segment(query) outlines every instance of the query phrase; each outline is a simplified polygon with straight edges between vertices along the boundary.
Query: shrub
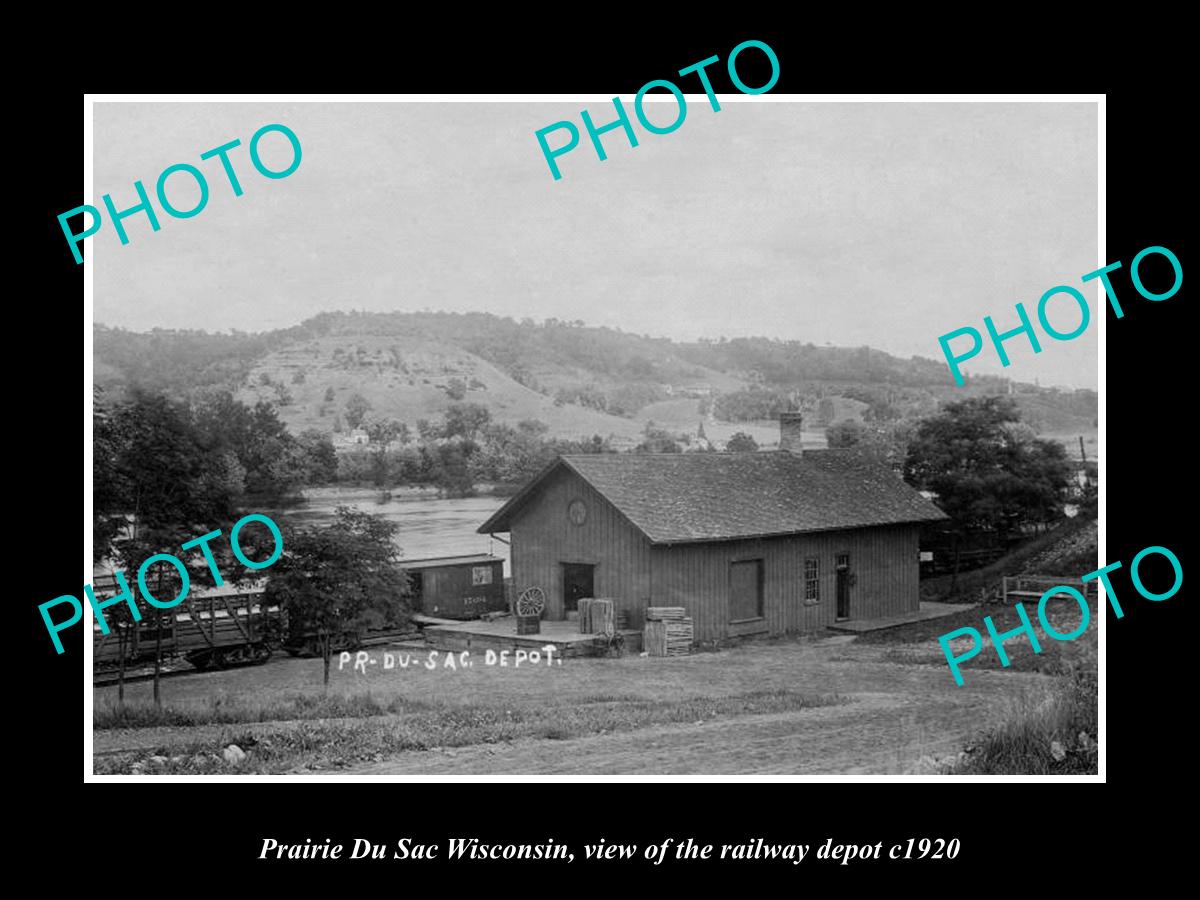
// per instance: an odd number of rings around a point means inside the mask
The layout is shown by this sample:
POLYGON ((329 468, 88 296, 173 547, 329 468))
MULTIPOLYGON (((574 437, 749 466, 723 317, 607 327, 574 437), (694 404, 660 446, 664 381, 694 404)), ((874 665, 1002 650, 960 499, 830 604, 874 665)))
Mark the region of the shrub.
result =
POLYGON ((1095 629, 1077 640, 1064 656, 1063 671, 1051 693, 1036 700, 1027 696, 1018 701, 1008 721, 986 733, 974 744, 967 747, 963 759, 946 770, 945 774, 1096 774, 1098 770, 1098 674, 1095 629))

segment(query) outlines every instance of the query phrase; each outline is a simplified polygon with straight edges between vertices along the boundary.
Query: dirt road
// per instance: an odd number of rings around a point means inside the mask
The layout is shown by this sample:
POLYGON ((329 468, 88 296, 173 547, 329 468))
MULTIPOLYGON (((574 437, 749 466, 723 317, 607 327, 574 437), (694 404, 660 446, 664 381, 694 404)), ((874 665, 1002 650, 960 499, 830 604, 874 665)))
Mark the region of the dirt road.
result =
POLYGON ((560 741, 526 740, 505 744, 407 753, 386 762, 345 770, 346 775, 397 776, 416 774, 516 774, 623 775, 896 773, 916 770, 922 757, 953 755, 961 746, 959 734, 930 739, 909 721, 906 735, 904 717, 887 708, 887 696, 859 698, 857 703, 793 713, 739 718, 735 720, 680 726, 665 726, 624 733, 560 741))

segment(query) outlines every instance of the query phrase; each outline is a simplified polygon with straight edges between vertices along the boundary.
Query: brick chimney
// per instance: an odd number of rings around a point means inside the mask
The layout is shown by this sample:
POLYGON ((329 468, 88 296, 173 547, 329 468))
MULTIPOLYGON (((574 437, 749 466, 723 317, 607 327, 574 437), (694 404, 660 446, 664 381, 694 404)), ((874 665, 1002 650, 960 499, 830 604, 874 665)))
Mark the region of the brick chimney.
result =
POLYGON ((801 433, 802 419, 802 414, 798 412, 781 412, 779 416, 780 428, 780 437, 779 450, 791 452, 798 455, 802 455, 802 437, 801 433))

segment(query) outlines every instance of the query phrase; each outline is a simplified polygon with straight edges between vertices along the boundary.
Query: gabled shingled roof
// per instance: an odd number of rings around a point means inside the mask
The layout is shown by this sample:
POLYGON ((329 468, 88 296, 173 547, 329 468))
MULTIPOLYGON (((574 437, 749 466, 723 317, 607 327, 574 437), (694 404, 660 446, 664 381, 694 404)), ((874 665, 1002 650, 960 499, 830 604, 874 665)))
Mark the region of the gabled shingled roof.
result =
POLYGON ((561 456, 477 529, 481 534, 509 531, 512 518, 536 493, 539 486, 564 468, 579 475, 654 543, 699 542, 941 520, 947 516, 888 468, 852 450, 824 450, 795 454, 783 451, 740 453, 635 454, 596 454, 561 456))

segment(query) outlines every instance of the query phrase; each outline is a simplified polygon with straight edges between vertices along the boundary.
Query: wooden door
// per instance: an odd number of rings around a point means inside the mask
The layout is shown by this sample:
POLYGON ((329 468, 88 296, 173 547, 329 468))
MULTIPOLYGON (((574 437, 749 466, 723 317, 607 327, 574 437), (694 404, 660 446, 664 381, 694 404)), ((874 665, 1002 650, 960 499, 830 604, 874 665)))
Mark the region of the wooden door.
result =
POLYGON ((850 618, 850 585, 849 558, 848 554, 839 554, 836 559, 836 618, 840 620, 850 618))
POLYGON ((763 614, 763 560, 757 559, 732 562, 730 566, 730 587, 729 618, 732 623, 762 618, 763 614))

